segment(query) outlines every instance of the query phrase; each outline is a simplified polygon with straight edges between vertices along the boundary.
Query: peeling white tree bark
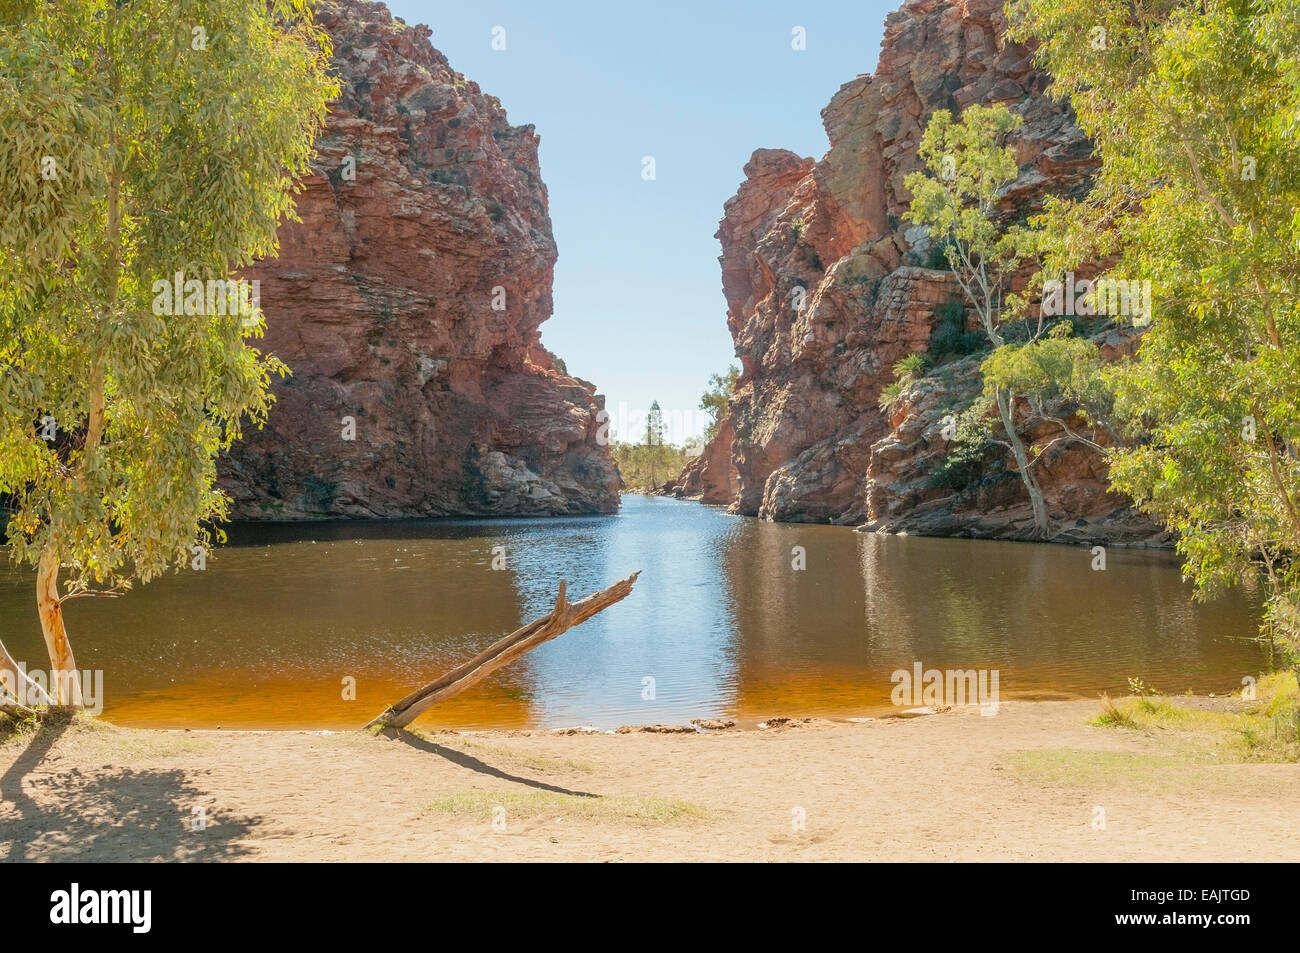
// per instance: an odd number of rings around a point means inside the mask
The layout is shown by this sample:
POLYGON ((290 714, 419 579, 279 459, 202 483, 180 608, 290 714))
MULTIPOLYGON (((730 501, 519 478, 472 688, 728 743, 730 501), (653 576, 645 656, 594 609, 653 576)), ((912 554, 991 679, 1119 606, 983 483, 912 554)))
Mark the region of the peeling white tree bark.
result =
POLYGON ((37 576, 37 601, 40 620, 51 664, 50 685, 56 705, 82 707, 81 687, 71 647, 64 626, 61 601, 58 595, 58 578, 60 566, 57 554, 47 550, 40 559, 37 576))

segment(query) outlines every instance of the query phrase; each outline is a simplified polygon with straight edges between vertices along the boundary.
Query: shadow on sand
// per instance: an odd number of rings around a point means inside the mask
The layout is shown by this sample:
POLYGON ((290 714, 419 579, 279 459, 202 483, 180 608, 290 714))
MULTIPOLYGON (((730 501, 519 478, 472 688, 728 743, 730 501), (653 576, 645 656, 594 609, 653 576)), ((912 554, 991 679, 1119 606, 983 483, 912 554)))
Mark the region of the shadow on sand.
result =
POLYGON ((0 777, 0 859, 10 862, 33 861, 98 861, 237 860, 251 852, 242 842, 261 819, 225 815, 210 797, 191 785, 182 770, 136 770, 105 765, 102 771, 90 774, 77 769, 58 771, 56 743, 68 731, 71 719, 65 714, 47 715, 39 727, 8 738, 6 755, 21 746, 21 752, 0 777), (206 826, 200 830, 193 829, 196 807, 205 808, 206 826), (53 768, 33 773, 46 759, 54 759, 53 768))
POLYGON ((385 728, 378 733, 384 737, 400 741, 416 749, 437 755, 461 767, 499 779, 537 789, 570 796, 589 798, 598 798, 602 796, 591 792, 573 790, 533 779, 510 774, 466 753, 439 744, 413 733, 399 729, 385 728))

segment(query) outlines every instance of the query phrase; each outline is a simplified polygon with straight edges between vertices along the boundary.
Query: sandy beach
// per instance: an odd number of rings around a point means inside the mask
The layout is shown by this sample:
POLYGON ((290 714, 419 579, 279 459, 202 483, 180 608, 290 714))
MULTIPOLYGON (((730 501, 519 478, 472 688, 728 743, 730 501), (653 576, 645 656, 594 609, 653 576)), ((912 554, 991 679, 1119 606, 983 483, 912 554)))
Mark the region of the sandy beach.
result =
POLYGON ((97 860, 466 861, 885 860, 1300 861, 1292 823, 1300 811, 1300 765, 1269 763, 1219 763, 1148 733, 1090 726, 1096 702, 1010 702, 993 718, 962 708, 918 718, 851 723, 820 722, 695 734, 430 733, 388 737, 349 732, 138 731, 84 719, 18 734, 0 748, 0 857, 9 861, 97 860))

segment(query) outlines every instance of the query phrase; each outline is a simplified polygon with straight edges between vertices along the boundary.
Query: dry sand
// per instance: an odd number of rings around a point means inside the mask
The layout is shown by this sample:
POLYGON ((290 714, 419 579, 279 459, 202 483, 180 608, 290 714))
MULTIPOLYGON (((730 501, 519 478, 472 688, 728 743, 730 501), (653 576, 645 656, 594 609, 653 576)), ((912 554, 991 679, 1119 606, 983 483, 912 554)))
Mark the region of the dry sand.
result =
POLYGON ((501 733, 374 737, 359 733, 133 731, 85 721, 14 738, 0 748, 0 857, 9 860, 260 860, 293 861, 560 860, 1088 860, 1300 860, 1294 824, 1300 813, 1300 765, 1221 764, 1181 757, 1162 739, 1085 724, 1098 708, 1093 702, 1009 702, 992 718, 963 708, 927 717, 688 735, 501 733), (1105 810, 1105 830, 1096 829, 1097 808, 1105 810))

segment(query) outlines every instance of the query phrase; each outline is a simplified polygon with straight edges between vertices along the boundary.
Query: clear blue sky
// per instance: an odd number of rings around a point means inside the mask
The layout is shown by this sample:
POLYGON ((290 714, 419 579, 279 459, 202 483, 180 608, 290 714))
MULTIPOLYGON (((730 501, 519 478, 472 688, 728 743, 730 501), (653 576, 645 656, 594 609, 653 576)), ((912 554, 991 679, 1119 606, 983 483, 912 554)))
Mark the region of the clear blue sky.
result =
POLYGON ((767 0, 621 5, 593 2, 433 2, 429 0, 390 0, 389 10, 409 23, 425 23, 452 66, 502 101, 513 124, 533 123, 541 137, 541 162, 559 254, 554 287, 555 313, 542 327, 542 343, 564 359, 571 373, 594 382, 605 396, 616 427, 657 399, 666 414, 691 421, 709 376, 736 361, 726 324, 715 233, 724 203, 742 182, 744 165, 755 148, 783 148, 820 159, 828 146, 819 113, 842 83, 875 68, 885 16, 900 0, 822 1, 814 6, 767 0), (807 50, 797 53, 790 45, 794 26, 805 27, 807 50), (656 181, 642 179, 642 156, 655 157, 656 181), (492 50, 492 30, 505 27, 505 51, 492 50))

